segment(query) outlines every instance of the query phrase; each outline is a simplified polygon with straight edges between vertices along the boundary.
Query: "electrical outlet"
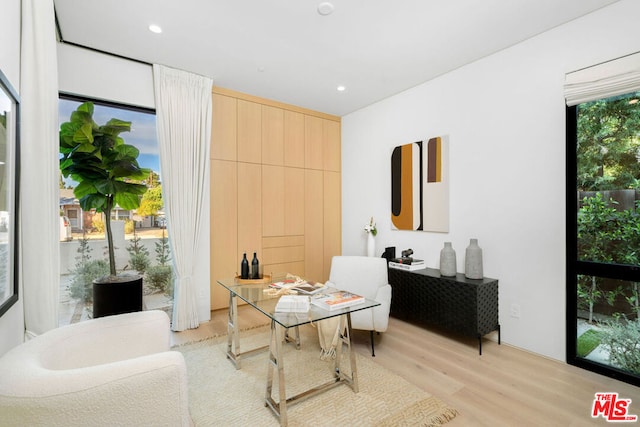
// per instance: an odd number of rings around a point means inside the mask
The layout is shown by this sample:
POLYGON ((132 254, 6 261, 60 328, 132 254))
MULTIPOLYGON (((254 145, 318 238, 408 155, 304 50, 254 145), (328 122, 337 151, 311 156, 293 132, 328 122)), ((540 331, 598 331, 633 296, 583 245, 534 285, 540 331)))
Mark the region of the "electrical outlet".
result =
POLYGON ((512 304, 510 308, 510 316, 513 318, 520 318, 521 313, 521 309, 519 304, 512 304))

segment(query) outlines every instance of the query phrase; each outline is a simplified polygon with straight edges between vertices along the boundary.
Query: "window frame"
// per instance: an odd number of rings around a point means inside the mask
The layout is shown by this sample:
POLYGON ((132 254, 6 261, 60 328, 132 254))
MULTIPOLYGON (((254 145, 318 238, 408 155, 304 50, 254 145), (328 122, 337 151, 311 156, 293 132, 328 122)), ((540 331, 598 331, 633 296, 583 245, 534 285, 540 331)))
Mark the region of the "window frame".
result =
POLYGON ((607 278, 640 282, 640 266, 602 263, 590 261, 582 261, 578 259, 577 236, 577 226, 578 214, 576 197, 577 185, 577 136, 578 106, 566 106, 566 360, 568 364, 634 385, 640 387, 640 377, 614 367, 593 361, 577 356, 578 313, 577 298, 577 275, 588 275, 607 278))

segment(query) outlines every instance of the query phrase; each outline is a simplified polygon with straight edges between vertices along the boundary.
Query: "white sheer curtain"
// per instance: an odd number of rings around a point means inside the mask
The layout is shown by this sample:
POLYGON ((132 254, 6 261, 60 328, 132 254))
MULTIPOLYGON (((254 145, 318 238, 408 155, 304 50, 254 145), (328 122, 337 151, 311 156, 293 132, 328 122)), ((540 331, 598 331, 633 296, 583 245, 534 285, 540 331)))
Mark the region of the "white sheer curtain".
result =
POLYGON ((565 80, 565 96, 567 105, 572 106, 582 103, 628 93, 640 90, 640 53, 636 53, 567 74, 565 80))
POLYGON ((199 327, 196 284, 194 279, 200 231, 204 221, 208 221, 209 217, 204 217, 206 196, 205 191, 209 178, 209 163, 212 105, 212 79, 159 65, 153 65, 157 124, 164 199, 175 271, 174 301, 172 329, 178 331, 199 327))
POLYGON ((23 286, 25 333, 26 340, 57 327, 60 279, 59 255, 59 218, 58 179, 59 175, 58 148, 58 83, 54 10, 52 0, 22 0, 21 83, 20 95, 21 99, 20 190, 20 275, 23 286))

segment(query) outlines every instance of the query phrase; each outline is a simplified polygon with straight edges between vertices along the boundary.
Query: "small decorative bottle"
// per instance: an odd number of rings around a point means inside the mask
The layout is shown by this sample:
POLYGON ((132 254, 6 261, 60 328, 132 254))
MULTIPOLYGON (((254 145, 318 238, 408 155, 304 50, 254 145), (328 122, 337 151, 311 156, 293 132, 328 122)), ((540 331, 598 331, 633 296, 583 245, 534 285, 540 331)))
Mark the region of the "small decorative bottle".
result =
POLYGON ((244 252, 243 257, 243 258, 241 262, 241 279, 249 279, 249 264, 245 253, 244 252))
POLYGON ((254 252, 253 257, 251 264, 251 278, 254 279, 258 279, 260 278, 259 271, 259 262, 256 255, 256 252, 254 252))
POLYGON ((452 246, 452 242, 445 242, 443 248, 440 253, 440 275, 449 277, 456 275, 457 271, 456 253, 452 246))
POLYGON ((478 239, 470 239, 470 245, 466 248, 465 259, 465 276, 470 279, 483 279, 483 270, 482 249, 478 245, 478 239))

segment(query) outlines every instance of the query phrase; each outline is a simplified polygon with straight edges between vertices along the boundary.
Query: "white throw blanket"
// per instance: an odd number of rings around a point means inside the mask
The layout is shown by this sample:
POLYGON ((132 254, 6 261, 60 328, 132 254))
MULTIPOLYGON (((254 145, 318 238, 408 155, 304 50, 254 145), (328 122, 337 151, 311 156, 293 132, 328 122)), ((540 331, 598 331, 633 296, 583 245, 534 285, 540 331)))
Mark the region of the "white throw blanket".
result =
POLYGON ((336 349, 340 336, 341 331, 344 331, 346 324, 346 320, 345 315, 342 315, 322 320, 317 323, 319 342, 321 347, 320 360, 335 359, 336 355, 336 349))

